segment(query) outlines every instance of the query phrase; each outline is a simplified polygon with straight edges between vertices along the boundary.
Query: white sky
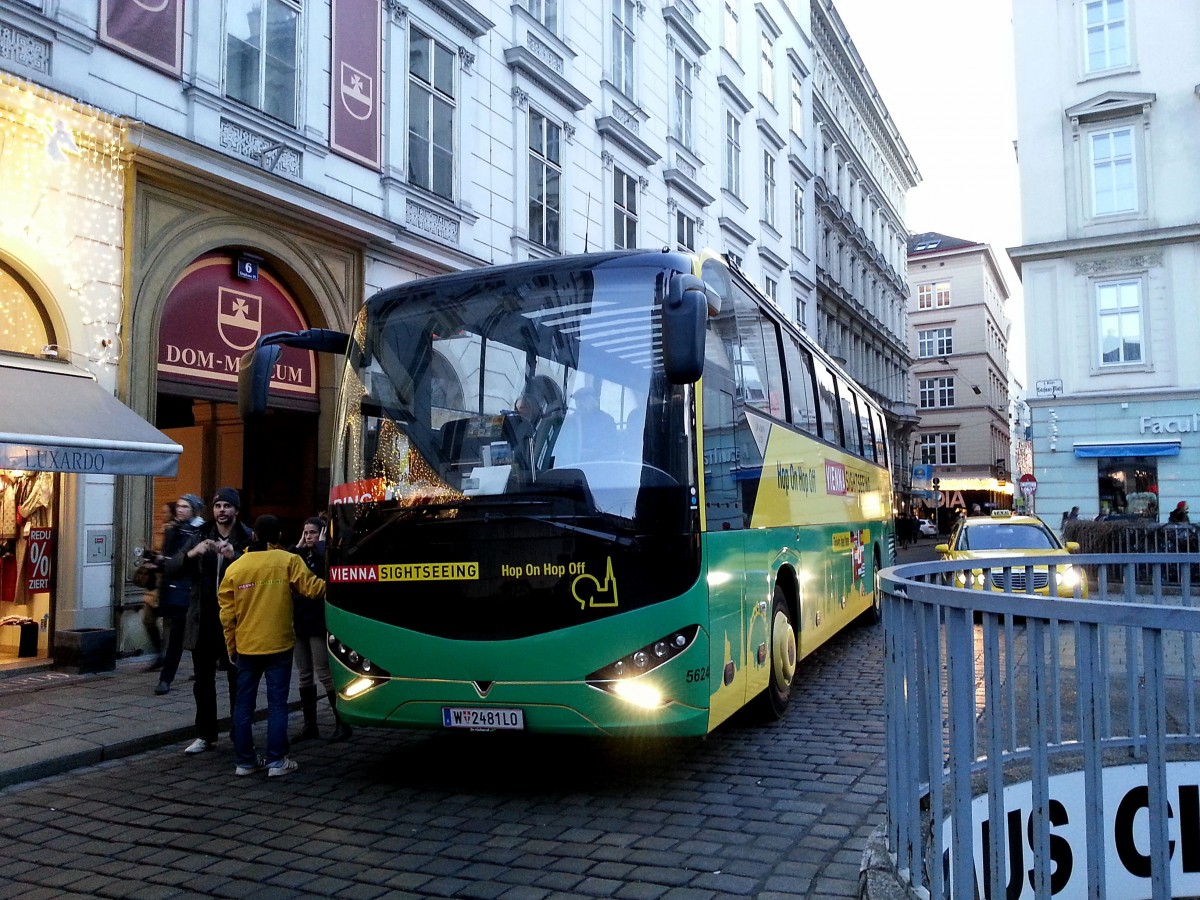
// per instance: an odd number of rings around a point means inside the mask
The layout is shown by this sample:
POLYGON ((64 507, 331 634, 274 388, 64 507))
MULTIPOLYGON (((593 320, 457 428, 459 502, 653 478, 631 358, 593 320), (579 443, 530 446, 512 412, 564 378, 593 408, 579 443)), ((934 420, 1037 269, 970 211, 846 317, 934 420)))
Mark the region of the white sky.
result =
POLYGON ((912 233, 932 231, 992 245, 1012 296, 1005 307, 1013 325, 1008 344, 1012 375, 1026 388, 1023 294, 1005 250, 1020 244, 1018 175, 1013 143, 1016 137, 1015 91, 1012 49, 1011 5, 1003 0, 926 0, 918 4, 885 0, 833 0, 923 179, 907 196, 907 226, 912 233))

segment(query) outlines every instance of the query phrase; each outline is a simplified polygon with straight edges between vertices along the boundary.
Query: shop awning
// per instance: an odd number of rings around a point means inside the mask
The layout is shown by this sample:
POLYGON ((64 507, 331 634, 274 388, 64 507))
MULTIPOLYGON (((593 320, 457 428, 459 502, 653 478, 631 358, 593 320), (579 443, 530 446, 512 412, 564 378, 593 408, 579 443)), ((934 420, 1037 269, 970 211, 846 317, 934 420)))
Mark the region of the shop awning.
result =
POLYGON ((1157 442, 1097 443, 1074 443, 1074 453, 1077 458, 1124 457, 1158 457, 1179 455, 1181 445, 1180 441, 1161 441, 1157 442))
POLYGON ((176 475, 181 447, 101 387, 89 374, 66 363, 3 361, 0 368, 0 469, 127 475, 176 475))

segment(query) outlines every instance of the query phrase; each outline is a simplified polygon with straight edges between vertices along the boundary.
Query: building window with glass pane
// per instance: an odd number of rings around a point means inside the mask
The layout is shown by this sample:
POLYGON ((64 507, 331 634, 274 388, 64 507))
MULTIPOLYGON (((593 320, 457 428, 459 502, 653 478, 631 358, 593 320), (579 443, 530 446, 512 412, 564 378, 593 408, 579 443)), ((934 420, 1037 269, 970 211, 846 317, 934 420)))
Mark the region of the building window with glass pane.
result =
POLYGON ((1129 64, 1128 26, 1126 14, 1126 0, 1095 0, 1085 4, 1086 54, 1087 71, 1091 73, 1124 66, 1129 64))
POLYGON ((410 183, 446 198, 453 197, 454 165, 454 125, 455 105, 454 70, 455 52, 414 27, 410 34, 409 63, 409 80, 408 179, 410 183))
POLYGON ((945 433, 920 434, 920 464, 948 465, 957 463, 956 439, 956 433, 949 432, 945 433))
POLYGON ((526 8, 534 18, 552 32, 557 33, 558 27, 558 0, 525 0, 526 8))
POLYGON ((736 0, 725 0, 724 5, 723 32, 723 45, 726 50, 734 59, 738 59, 739 29, 739 15, 737 9, 736 0))
POLYGON ((764 222, 773 227, 775 223, 776 183, 775 170, 775 160, 769 151, 764 151, 763 186, 763 209, 762 214, 764 222))
POLYGON ((770 103, 774 104, 774 40, 767 34, 762 32, 760 46, 760 92, 770 103))
POLYGON ((1142 327, 1140 301, 1141 283, 1140 279, 1126 279, 1118 281, 1102 282, 1096 285, 1101 365, 1123 365, 1143 362, 1142 341, 1142 327))
POLYGON ((634 27, 637 5, 633 0, 613 0, 612 32, 613 48, 613 83, 630 99, 634 99, 634 56, 635 36, 634 27))
POLYGON ((953 377, 937 377, 919 380, 919 389, 920 407, 926 409, 942 407, 953 407, 955 403, 955 385, 953 377))
POLYGON ((677 211, 677 249, 692 251, 696 249, 695 235, 696 231, 696 220, 681 211, 677 211))
POLYGON ((1090 135, 1090 146, 1093 192, 1093 215, 1097 216, 1137 211, 1138 205, 1134 152, 1133 130, 1130 126, 1109 131, 1095 132, 1090 135))
POLYGON ((918 331, 918 358, 927 358, 947 356, 953 352, 953 341, 952 328, 947 327, 918 331))
POLYGON ((793 220, 792 224, 793 240, 793 247, 803 253, 807 253, 806 229, 804 217, 804 190, 802 185, 798 183, 793 183, 793 220))
POLYGON ((918 310, 927 310, 935 307, 949 307, 951 303, 951 287, 948 281, 932 283, 918 285, 918 310))
POLYGON ((791 88, 790 121, 791 131, 799 137, 804 137, 804 121, 803 84, 799 75, 792 73, 790 79, 791 88))
POLYGON ((299 4, 283 0, 229 0, 227 10, 226 63, 226 95, 291 125, 297 125, 299 4))
POLYGON ((636 178, 614 166, 614 249, 632 249, 637 245, 638 183, 636 178))
POLYGON ((531 240, 555 251, 560 251, 560 219, 561 215, 560 186, 562 167, 560 152, 561 127, 536 111, 530 110, 529 117, 529 234, 531 240))
POLYGON ((764 276, 764 293, 773 304, 778 306, 778 281, 770 276, 764 276))
POLYGON ((727 112, 726 119, 726 134, 724 188, 736 196, 740 196, 741 190, 741 143, 740 136, 741 122, 731 113, 727 112))
POLYGON ((692 147, 693 97, 693 64, 682 54, 676 51, 675 56, 675 82, 673 136, 686 147, 692 147))

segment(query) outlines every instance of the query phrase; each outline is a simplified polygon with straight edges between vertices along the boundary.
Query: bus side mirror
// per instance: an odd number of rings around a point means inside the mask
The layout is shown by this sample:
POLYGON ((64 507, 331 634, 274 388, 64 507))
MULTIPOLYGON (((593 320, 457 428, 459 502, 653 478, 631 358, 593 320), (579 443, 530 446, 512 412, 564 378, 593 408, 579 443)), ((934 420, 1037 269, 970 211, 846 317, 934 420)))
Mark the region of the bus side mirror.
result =
POLYGON ((662 311, 662 350, 665 374, 671 384, 690 384, 698 380, 703 372, 705 335, 708 304, 704 281, 692 274, 678 273, 671 277, 662 311))
POLYGON ((238 398, 239 412, 243 420, 247 420, 263 416, 266 412, 271 376, 282 352, 280 344, 260 345, 243 354, 240 360, 238 378, 238 398))

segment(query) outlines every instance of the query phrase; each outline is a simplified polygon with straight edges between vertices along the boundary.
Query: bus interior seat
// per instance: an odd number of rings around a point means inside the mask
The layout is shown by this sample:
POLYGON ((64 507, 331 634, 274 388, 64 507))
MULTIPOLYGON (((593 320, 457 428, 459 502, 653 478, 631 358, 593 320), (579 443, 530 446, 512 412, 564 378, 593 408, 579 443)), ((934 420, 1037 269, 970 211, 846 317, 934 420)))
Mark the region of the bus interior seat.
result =
POLYGON ((553 450, 565 417, 565 411, 560 405, 546 411, 539 420, 536 426, 533 441, 531 470, 537 473, 544 473, 552 470, 554 460, 553 450))
POLYGON ((480 464, 481 458, 479 439, 468 435, 468 431, 472 422, 470 417, 446 421, 441 428, 441 449, 443 462, 449 467, 458 467, 480 464))

